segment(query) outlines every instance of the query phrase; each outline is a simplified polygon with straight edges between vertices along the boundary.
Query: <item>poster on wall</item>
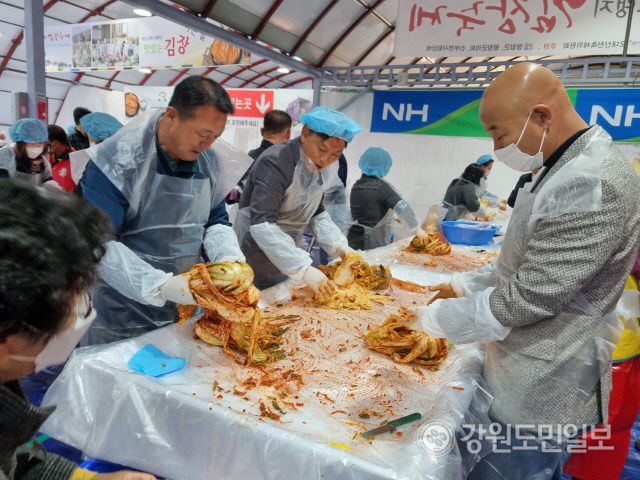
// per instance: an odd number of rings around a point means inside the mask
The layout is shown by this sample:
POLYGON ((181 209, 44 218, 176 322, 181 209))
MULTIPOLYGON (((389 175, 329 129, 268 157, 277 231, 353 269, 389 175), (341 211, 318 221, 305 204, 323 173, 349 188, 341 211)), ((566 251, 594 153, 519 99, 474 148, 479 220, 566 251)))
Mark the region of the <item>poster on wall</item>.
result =
POLYGON ((548 0, 524 2, 520 0, 479 1, 467 0, 399 0, 395 34, 394 53, 395 57, 489 56, 604 55, 619 55, 623 53, 627 23, 629 18, 630 2, 626 0, 617 1, 605 0, 548 0))
POLYGON ((247 64, 251 61, 249 52, 158 16, 94 23, 61 25, 45 27, 45 71, 68 71, 113 70, 133 68, 151 68, 155 69, 170 68, 203 67, 231 64, 247 64))
MULTIPOLYGON (((470 137, 488 137, 481 124, 478 115, 480 100, 483 90, 459 89, 436 90, 432 89, 427 91, 375 90, 370 131, 375 132, 470 137)), ((576 110, 589 125, 599 124, 618 142, 640 142, 640 88, 602 89, 578 89, 570 88, 567 92, 576 110)))
MULTIPOLYGON (((303 113, 312 107, 313 91, 308 89, 226 89, 234 105, 235 113, 227 116, 226 127, 245 128, 257 128, 262 127, 264 115, 269 111, 276 109, 287 111, 294 117, 294 125, 296 119, 294 111, 303 113)), ((156 87, 152 86, 129 86, 123 93, 124 110, 128 121, 153 108, 163 108, 167 107, 174 90, 173 86, 156 87)))

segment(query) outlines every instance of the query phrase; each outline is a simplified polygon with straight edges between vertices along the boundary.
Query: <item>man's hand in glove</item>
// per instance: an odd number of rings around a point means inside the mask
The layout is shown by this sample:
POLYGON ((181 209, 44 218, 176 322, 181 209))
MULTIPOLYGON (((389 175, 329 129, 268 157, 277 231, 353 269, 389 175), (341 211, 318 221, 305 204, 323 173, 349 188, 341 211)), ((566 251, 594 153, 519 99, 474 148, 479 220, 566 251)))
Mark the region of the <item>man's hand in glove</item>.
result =
POLYGON ((178 304, 191 305, 195 305, 196 303, 189 289, 187 277, 182 275, 175 275, 160 287, 161 295, 164 300, 168 300, 178 304))
POLYGON ((336 292, 337 288, 334 282, 327 278, 326 275, 315 267, 309 266, 303 275, 302 280, 318 294, 324 297, 328 297, 336 292))
POLYGON ((423 228, 418 227, 413 232, 416 237, 422 238, 426 238, 427 236, 426 232, 422 229, 423 228))
POLYGON ((352 248, 345 244, 343 245, 342 245, 336 249, 336 253, 340 258, 344 260, 347 255, 351 253, 356 253, 356 251, 352 248))
POLYGON ((428 287, 428 290, 432 292, 438 292, 435 296, 431 298, 427 304, 428 305, 432 304, 436 299, 457 298, 458 295, 452 286, 450 282, 445 282, 439 284, 428 287))

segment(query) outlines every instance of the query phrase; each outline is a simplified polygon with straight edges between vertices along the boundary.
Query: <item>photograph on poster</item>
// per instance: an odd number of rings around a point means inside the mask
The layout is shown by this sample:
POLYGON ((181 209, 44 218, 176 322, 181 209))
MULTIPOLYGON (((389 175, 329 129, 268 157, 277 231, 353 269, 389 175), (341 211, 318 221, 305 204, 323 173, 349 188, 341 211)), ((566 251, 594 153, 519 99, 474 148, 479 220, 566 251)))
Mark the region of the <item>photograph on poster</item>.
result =
POLYGON ((71 35, 71 28, 66 26, 61 26, 53 30, 52 28, 45 32, 45 71, 61 71, 73 68, 71 61, 72 44, 71 35))
POLYGON ((91 33, 90 29, 81 25, 72 29, 72 62, 73 68, 84 68, 91 67, 91 33))
POLYGON ((135 67, 139 65, 139 38, 137 24, 133 22, 126 21, 92 25, 92 43, 91 66, 95 68, 114 67, 125 67, 130 66, 135 67))

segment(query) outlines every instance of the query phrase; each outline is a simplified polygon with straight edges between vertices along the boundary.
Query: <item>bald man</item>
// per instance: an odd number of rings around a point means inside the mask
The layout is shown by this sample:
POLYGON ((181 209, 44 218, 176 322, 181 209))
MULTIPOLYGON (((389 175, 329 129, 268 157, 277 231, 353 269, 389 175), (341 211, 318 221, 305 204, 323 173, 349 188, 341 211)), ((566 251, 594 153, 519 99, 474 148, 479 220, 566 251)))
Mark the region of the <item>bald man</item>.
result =
POLYGON ((531 182, 519 192, 498 260, 482 269, 462 275, 454 274, 451 282, 433 287, 439 299, 429 306, 415 308, 416 320, 410 326, 458 344, 486 341, 484 377, 494 398, 489 414, 503 440, 494 443, 494 452, 485 457, 470 474, 471 479, 506 479, 561 478, 561 453, 568 441, 586 426, 607 423, 607 408, 611 383, 611 354, 620 333, 620 323, 614 312, 640 244, 640 184, 628 161, 623 158, 606 132, 596 125, 590 127, 576 112, 560 80, 547 68, 526 62, 507 69, 486 90, 480 102, 480 120, 494 142, 494 157, 513 168, 525 172, 541 167, 531 182), (546 432, 549 442, 544 446, 538 432, 546 432))

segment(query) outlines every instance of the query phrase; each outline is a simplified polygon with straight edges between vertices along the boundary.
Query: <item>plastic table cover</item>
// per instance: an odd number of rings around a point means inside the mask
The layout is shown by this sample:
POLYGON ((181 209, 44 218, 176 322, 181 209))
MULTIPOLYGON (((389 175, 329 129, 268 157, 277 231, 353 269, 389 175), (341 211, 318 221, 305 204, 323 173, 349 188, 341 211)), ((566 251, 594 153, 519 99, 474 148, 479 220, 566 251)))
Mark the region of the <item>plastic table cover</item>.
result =
MULTIPOLYGON (((461 443, 462 424, 488 424, 487 412, 491 399, 481 379, 482 349, 475 345, 456 346, 437 371, 393 362, 389 357, 366 348, 361 337, 401 306, 425 303, 433 293, 414 294, 391 287, 388 301, 368 311, 327 310, 307 307, 308 294, 301 290, 294 300, 283 299, 285 289, 275 287, 264 294, 274 302, 263 311, 263 316, 301 315, 286 332, 288 357, 266 368, 244 367, 223 351, 194 338, 192 322, 172 326, 114 344, 77 349, 46 395, 43 404, 57 404, 57 410, 42 428, 44 432, 93 456, 175 479, 275 479, 289 478, 322 479, 463 479, 479 458, 461 443), (185 357, 188 365, 183 370, 154 379, 127 369, 127 361, 141 348, 151 343, 170 356, 185 357), (416 412, 423 414, 421 421, 371 439, 364 439, 359 433, 379 426, 383 422, 416 412), (432 445, 433 422, 449 425, 456 438, 444 438, 449 447, 432 445)), ((412 265, 392 263, 394 277, 429 285, 448 280, 449 274, 412 265)), ((394 244, 366 253, 391 259, 404 245, 394 244)))

